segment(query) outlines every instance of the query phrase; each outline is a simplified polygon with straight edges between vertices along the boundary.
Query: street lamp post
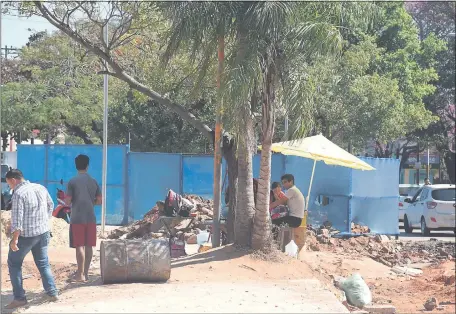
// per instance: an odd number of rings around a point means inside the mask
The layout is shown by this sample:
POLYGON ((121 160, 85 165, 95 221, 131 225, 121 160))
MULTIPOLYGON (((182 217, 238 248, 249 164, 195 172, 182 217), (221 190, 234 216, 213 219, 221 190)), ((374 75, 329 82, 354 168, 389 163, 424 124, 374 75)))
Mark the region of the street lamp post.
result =
MULTIPOLYGON (((0 133, 1 135, 2 126, 2 122, 1 124, 2 119, 1 115, 2 101, 2 63, 3 62, 1 54, 0 55, 0 133)), ((0 0, 0 46, 1 48, 2 30, 2 3, 0 0)), ((1 141, 0 139, 0 144, 3 144, 1 136, 0 135, 1 141)))
MULTIPOLYGON (((105 230, 106 218, 107 180, 107 153, 108 147, 107 143, 108 139, 108 81, 108 75, 104 73, 104 82, 103 86, 104 98, 104 103, 103 126, 103 143, 102 166, 102 204, 101 231, 104 236, 105 230)), ((107 22, 104 31, 104 37, 106 45, 108 45, 108 24, 107 22)))

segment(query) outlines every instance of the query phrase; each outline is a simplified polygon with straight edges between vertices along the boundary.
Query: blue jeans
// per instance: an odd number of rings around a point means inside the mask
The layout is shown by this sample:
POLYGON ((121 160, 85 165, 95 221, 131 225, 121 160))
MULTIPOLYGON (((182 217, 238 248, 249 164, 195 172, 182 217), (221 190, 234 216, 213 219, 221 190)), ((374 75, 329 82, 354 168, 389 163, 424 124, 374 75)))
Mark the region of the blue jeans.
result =
POLYGON ((14 299, 20 301, 26 300, 25 293, 23 287, 22 264, 25 257, 31 250, 36 265, 40 273, 44 289, 49 296, 57 296, 58 293, 51 270, 48 258, 48 246, 50 239, 50 233, 48 232, 41 235, 33 237, 18 237, 18 246, 19 250, 15 252, 9 249, 8 258, 8 265, 10 278, 13 288, 14 299))

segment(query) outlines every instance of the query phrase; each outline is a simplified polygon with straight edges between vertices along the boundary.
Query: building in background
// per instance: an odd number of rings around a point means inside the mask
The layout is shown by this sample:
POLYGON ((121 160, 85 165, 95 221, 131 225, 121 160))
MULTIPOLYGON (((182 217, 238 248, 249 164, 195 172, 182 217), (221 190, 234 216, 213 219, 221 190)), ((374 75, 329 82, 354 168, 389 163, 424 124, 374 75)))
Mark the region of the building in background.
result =
POLYGON ((433 184, 439 183, 441 175, 440 172, 440 157, 439 153, 434 150, 430 150, 429 155, 429 176, 428 173, 428 159, 427 150, 419 155, 419 162, 416 153, 410 153, 409 158, 405 162, 401 170, 400 179, 400 184, 417 184, 417 176, 419 171, 419 180, 420 184, 424 184, 424 180, 427 176, 433 184))

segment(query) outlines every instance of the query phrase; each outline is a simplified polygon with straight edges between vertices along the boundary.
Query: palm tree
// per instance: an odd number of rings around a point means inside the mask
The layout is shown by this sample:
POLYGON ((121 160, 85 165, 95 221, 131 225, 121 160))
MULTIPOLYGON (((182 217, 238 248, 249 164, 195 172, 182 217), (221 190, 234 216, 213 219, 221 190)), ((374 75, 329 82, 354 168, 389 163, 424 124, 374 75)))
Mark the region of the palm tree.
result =
POLYGON ((309 95, 303 94, 305 81, 299 71, 300 64, 309 62, 312 56, 320 54, 338 54, 342 47, 342 34, 350 29, 353 24, 368 26, 370 5, 365 4, 362 11, 360 4, 344 3, 248 2, 182 2, 178 3, 164 2, 158 6, 172 22, 171 30, 165 58, 169 58, 185 43, 189 44, 193 53, 206 61, 201 70, 201 77, 205 76, 210 66, 219 36, 223 34, 227 42, 227 60, 225 68, 223 84, 224 119, 237 136, 238 162, 238 200, 235 213, 236 221, 236 243, 259 249, 266 247, 270 232, 269 202, 271 159, 271 148, 275 124, 275 114, 278 104, 284 105, 294 117, 294 136, 303 136, 312 124, 314 106, 307 101, 309 95), (254 115, 261 107, 261 140, 262 146, 260 170, 256 208, 254 208, 252 178, 252 153, 256 148, 254 137, 254 115))

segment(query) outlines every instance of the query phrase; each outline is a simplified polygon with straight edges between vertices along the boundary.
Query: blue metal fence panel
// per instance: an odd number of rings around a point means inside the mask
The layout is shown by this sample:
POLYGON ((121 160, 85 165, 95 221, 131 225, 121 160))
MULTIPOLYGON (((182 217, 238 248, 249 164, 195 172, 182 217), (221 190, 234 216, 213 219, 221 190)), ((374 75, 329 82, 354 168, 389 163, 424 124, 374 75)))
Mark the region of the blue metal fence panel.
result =
POLYGON ((394 235, 399 234, 398 213, 398 197, 381 197, 371 198, 355 197, 350 199, 351 221, 355 223, 368 226, 373 233, 394 235))
MULTIPOLYGON (((213 175, 214 171, 213 156, 209 155, 183 155, 183 193, 192 194, 196 194, 208 199, 213 199, 213 175)), ((273 154, 271 162, 271 182, 276 181, 280 181, 281 176, 284 172, 284 156, 280 154, 273 154)), ((222 168, 222 181, 223 185, 222 196, 222 205, 225 205, 224 200, 225 191, 228 186, 228 179, 226 171, 226 164, 223 159, 222 168)), ((259 178, 261 156, 258 154, 253 157, 253 174, 254 178, 259 178)))
POLYGON ((131 152, 128 157, 129 163, 129 183, 128 187, 129 201, 129 219, 142 219, 143 215, 149 211, 154 206, 156 202, 165 199, 167 191, 171 189, 178 193, 182 193, 181 186, 182 178, 181 174, 182 164, 182 156, 178 154, 150 153, 135 153, 131 152))
POLYGON ((355 196, 372 197, 398 196, 399 169, 400 163, 400 159, 378 158, 360 158, 378 170, 368 171, 352 170, 352 186, 351 195, 355 196))
MULTIPOLYGON (((48 167, 47 180, 51 182, 58 182, 62 179, 67 182, 77 173, 74 162, 75 157, 80 154, 86 154, 90 159, 89 172, 94 179, 98 182, 102 182, 102 146, 98 145, 48 145, 48 167)), ((127 151, 127 146, 108 145, 107 181, 107 185, 113 185, 122 186, 125 181, 125 169, 126 165, 125 158, 127 151)))
POLYGON ((319 198, 319 204, 315 204, 315 199, 309 212, 307 223, 318 226, 322 225, 323 223, 327 221, 331 222, 333 227, 342 232, 348 232, 349 230, 348 216, 349 202, 349 196, 331 195, 320 195, 319 198), (326 203, 321 202, 326 198, 326 203))
MULTIPOLYGON (((309 202, 309 211, 317 210, 315 203, 315 201, 318 195, 330 195, 349 196, 349 185, 350 169, 342 167, 332 166, 327 165, 322 162, 317 162, 313 180, 309 202)), ((286 173, 293 174, 295 178, 295 184, 300 189, 304 196, 307 196, 314 160, 293 156, 286 156, 285 165, 286 163, 286 173)), ((343 211, 346 203, 338 205, 343 211)), ((335 198, 334 205, 335 207, 339 199, 339 198, 335 198)))
MULTIPOLYGON (((89 173, 98 183, 101 188, 102 166, 102 145, 18 145, 18 168, 24 172, 24 176, 32 182, 39 183, 47 187, 49 192, 55 203, 57 203, 57 188, 66 190, 66 185, 71 178, 77 174, 74 163, 75 157, 80 154, 86 154, 90 157, 89 173), (63 179, 63 185, 59 182, 63 179)), ((125 157, 128 150, 128 146, 108 145, 108 168, 106 224, 111 225, 119 225, 123 224, 126 216, 126 198, 125 187, 127 168, 126 159, 125 157)), ((101 206, 95 206, 95 212, 97 219, 97 223, 101 223, 101 206)))
POLYGON ((17 168, 21 170, 26 178, 32 182, 36 183, 45 184, 46 166, 45 168, 47 151, 45 145, 17 145, 17 168))
POLYGON ((399 193, 398 186, 400 161, 396 159, 360 158, 377 169, 373 171, 368 171, 352 170, 351 184, 350 215, 350 221, 369 226, 372 232, 384 234, 399 234, 398 215, 399 217, 398 201, 399 193))
MULTIPOLYGON (((285 156, 281 154, 273 154, 271 160, 271 183, 277 181, 275 182, 280 182, 281 178, 281 177, 284 173, 285 169, 285 156)), ((260 168, 261 156, 260 154, 256 154, 253 159, 253 174, 254 178, 258 178, 260 173, 260 168)))
MULTIPOLYGON (((214 164, 214 160, 212 156, 208 155, 184 155, 182 165, 182 176, 183 180, 182 184, 183 188, 183 193, 188 194, 195 194, 208 199, 213 199, 213 186, 214 164)), ((223 159, 222 166, 222 203, 224 203, 224 198, 225 192, 228 182, 226 171, 226 164, 223 159)))
MULTIPOLYGON (((139 219, 154 206, 156 201, 164 199, 169 188, 179 193, 196 194, 206 198, 213 198, 213 157, 209 155, 192 155, 149 153, 128 153, 127 146, 109 146, 108 153, 107 224, 124 224, 134 219, 139 219)), ((309 205, 309 222, 322 223, 325 219, 331 221, 334 227, 347 232, 351 221, 368 224, 373 231, 394 234, 397 230, 397 185, 399 173, 399 160, 362 158, 376 168, 376 171, 361 171, 335 166, 329 166, 321 162, 317 162, 309 205), (318 206, 315 201, 319 195, 329 196, 329 204, 325 206, 318 206)), ((59 182, 62 178, 65 184, 76 172, 74 168, 74 158, 81 153, 88 155, 91 159, 89 173, 101 184, 102 147, 94 145, 18 145, 18 167, 30 181, 46 185, 55 201, 57 188, 62 188, 59 182)), ((303 194, 307 196, 313 164, 313 160, 298 157, 273 154, 271 181, 280 181, 280 176, 288 172, 295 176, 296 184, 303 194)), ((254 177, 259 177, 260 155, 255 155, 253 161, 254 177)), ((101 207, 96 207, 97 222, 100 222, 101 207)), ((223 162, 222 177, 226 176, 226 166, 223 162)))

